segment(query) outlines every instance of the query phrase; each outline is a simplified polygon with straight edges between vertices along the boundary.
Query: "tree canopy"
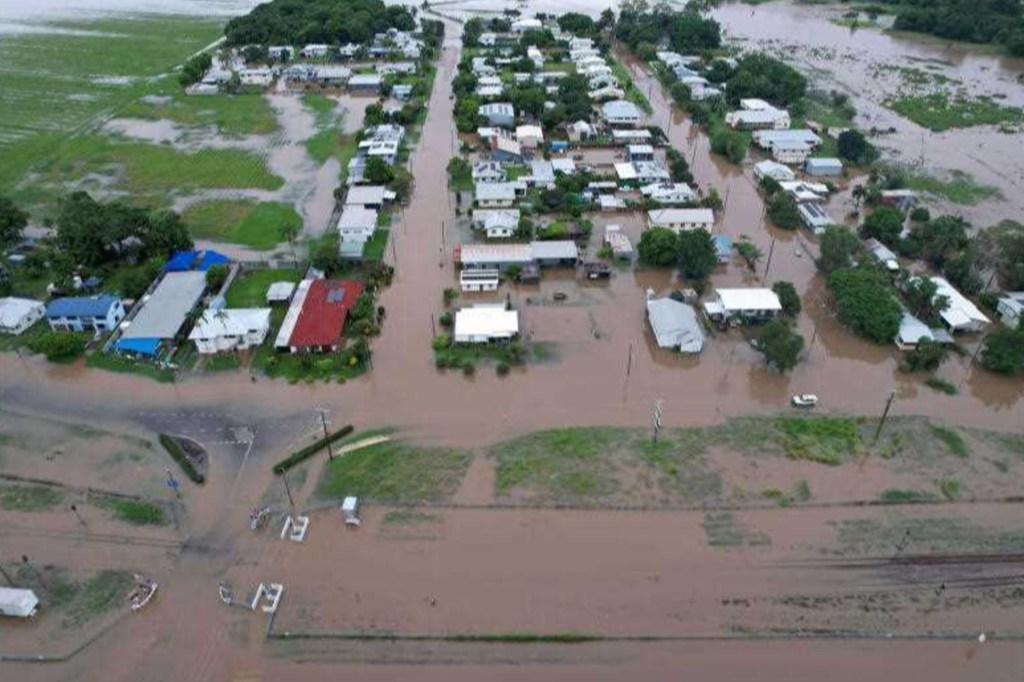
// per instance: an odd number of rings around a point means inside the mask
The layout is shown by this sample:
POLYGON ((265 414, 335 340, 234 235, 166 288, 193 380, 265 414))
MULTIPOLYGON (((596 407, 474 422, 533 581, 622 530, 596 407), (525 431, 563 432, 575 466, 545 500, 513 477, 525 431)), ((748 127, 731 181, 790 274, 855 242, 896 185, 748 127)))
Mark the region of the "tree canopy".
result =
POLYGON ((995 269, 998 275, 1000 284, 1004 289, 1012 291, 1024 290, 1024 225, 1016 221, 1006 220, 982 232, 980 241, 987 260, 995 269))
POLYGON ((981 364, 986 368, 992 371, 1004 374, 1015 375, 1024 371, 1024 330, 1010 328, 1001 326, 994 330, 986 337, 980 358, 981 364))
POLYGON ((788 321, 783 318, 775 318, 766 324, 757 336, 756 345, 757 350, 764 355, 766 362, 775 367, 781 372, 785 372, 798 365, 800 354, 804 345, 804 339, 800 334, 792 330, 788 321))
POLYGON ((682 12, 674 11, 665 4, 659 4, 649 11, 645 3, 627 3, 623 4, 615 30, 616 37, 626 43, 634 50, 642 43, 658 44, 665 41, 669 49, 682 54, 695 54, 721 46, 721 26, 713 19, 703 16, 695 12, 682 12))
POLYGON ((1024 11, 1019 0, 901 0, 882 0, 888 4, 898 4, 894 28, 898 30, 921 32, 948 39, 982 43, 1001 43, 1014 55, 1024 55, 1024 11))
POLYGON ((694 280, 704 280, 718 264, 716 248, 711 234, 704 228, 690 230, 684 230, 677 236, 677 263, 681 272, 686 278, 694 280))
POLYGON ((0 196, 0 249, 6 248, 19 240, 22 232, 27 225, 29 216, 19 208, 7 197, 0 196))
POLYGON ((878 149, 868 141, 864 134, 854 128, 840 133, 837 140, 839 158, 843 159, 857 165, 869 165, 881 155, 878 149))
POLYGON ((796 317, 801 311, 802 307, 801 300, 793 284, 787 281, 779 281, 772 285, 772 290, 779 298, 783 314, 790 317, 796 317))
POLYGON ((743 98, 760 98, 778 106, 785 107, 798 101, 806 95, 807 81, 803 74, 781 61, 762 53, 753 53, 741 58, 736 69, 725 83, 728 102, 735 106, 743 98))
POLYGON ((267 45, 299 45, 309 43, 343 44, 368 42, 375 34, 391 28, 407 31, 415 30, 415 21, 408 8, 400 5, 387 5, 381 0, 274 0, 258 5, 246 15, 232 19, 224 28, 228 45, 262 44, 267 45))
POLYGON ((860 228, 860 235, 865 238, 874 238, 887 245, 893 245, 897 243, 903 228, 903 215, 900 210, 889 206, 879 206, 869 215, 865 219, 860 228))
POLYGON ((902 311, 892 286, 885 274, 871 268, 849 268, 833 271, 828 278, 828 285, 835 297, 840 320, 858 335, 879 344, 891 343, 898 333, 902 315, 902 311))
POLYGON ((675 263, 677 255, 676 250, 677 244, 676 235, 673 231, 666 228, 655 227, 645 231, 641 236, 637 249, 640 261, 648 265, 663 266, 669 266, 675 263))

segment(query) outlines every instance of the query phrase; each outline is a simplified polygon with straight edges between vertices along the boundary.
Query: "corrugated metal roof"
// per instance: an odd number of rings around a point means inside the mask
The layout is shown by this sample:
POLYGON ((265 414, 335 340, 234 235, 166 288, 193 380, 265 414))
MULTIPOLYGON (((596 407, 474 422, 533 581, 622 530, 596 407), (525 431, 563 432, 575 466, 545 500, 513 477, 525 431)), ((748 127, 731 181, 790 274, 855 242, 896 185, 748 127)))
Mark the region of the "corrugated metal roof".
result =
POLYGON ((119 298, 108 295, 101 295, 89 297, 67 297, 54 300, 49 303, 46 312, 48 318, 80 317, 105 317, 113 306, 118 302, 119 298))
POLYGON ((122 337, 126 339, 152 338, 159 339, 169 339, 174 337, 183 325, 188 314, 200 299, 206 287, 206 277, 204 272, 192 271, 188 272, 171 272, 167 273, 124 331, 122 337))

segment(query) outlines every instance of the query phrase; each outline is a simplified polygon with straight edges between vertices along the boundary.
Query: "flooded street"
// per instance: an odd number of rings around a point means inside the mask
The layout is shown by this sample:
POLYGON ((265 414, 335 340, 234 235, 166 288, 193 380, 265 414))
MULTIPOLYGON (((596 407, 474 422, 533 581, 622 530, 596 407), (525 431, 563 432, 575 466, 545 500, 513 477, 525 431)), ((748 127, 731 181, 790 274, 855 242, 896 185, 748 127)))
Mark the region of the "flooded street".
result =
MULTIPOLYGON (((459 285, 451 248, 464 238, 444 168, 457 149, 450 96, 461 26, 447 21, 447 36, 421 137, 409 162, 415 182, 413 198, 393 223, 385 259, 396 266, 395 280, 379 298, 387 313, 369 374, 343 384, 286 384, 240 371, 191 376, 173 384, 0 353, 0 404, 5 410, 54 415, 127 433, 186 433, 208 444, 211 468, 206 486, 186 488, 184 523, 159 533, 160 546, 109 547, 97 528, 56 549, 51 534, 73 530, 75 519, 54 512, 0 531, 3 558, 26 552, 47 561, 134 565, 160 576, 163 585, 155 607, 133 615, 69 660, 47 666, 0 662, 0 679, 83 680, 83 670, 109 680, 476 679, 666 679, 685 669, 703 679, 855 680, 900 675, 933 680, 1019 680, 1024 650, 1018 641, 976 642, 978 631, 1019 631, 1019 609, 1005 607, 994 597, 972 602, 954 585, 950 610, 935 609, 939 573, 927 566, 891 566, 892 544, 856 545, 841 531, 873 524, 886 531, 903 513, 875 508, 766 509, 725 512, 730 545, 715 545, 716 510, 646 512, 482 508, 493 503, 494 471, 489 462, 475 459, 451 507, 439 506, 431 523, 395 527, 385 522, 387 507, 367 506, 363 528, 347 532, 334 509, 313 513, 309 539, 302 545, 248 530, 245 518, 255 504, 288 504, 271 464, 317 436, 314 408, 329 408, 333 426, 399 426, 411 440, 477 448, 536 429, 576 425, 648 427, 653 402, 663 400, 665 426, 721 424, 731 416, 778 413, 794 393, 817 392, 825 413, 878 415, 890 390, 897 390, 894 415, 922 414, 959 425, 1020 431, 1022 383, 973 368, 967 358, 951 358, 941 373, 962 391, 952 398, 921 386, 922 377, 900 373, 896 348, 870 346, 843 329, 832 316, 825 286, 813 263, 816 247, 804 234, 769 228, 751 173, 710 155, 707 138, 671 107, 658 83, 625 55, 619 55, 655 108, 652 119, 687 158, 701 190, 716 189, 726 203, 715 230, 736 240, 745 235, 772 257, 770 270, 751 273, 737 259, 712 274, 715 287, 791 281, 805 302, 798 328, 810 344, 807 358, 789 376, 770 371, 738 330, 713 335, 698 358, 660 351, 645 324, 645 290, 664 294, 679 286, 668 269, 616 270, 608 283, 590 284, 571 269, 545 271, 540 286, 503 285, 497 296, 464 296, 460 303, 510 298, 530 339, 550 353, 502 377, 485 364, 471 377, 435 369, 431 346, 444 288, 459 285), (567 645, 416 641, 416 634, 610 632, 610 641, 567 645), (216 585, 224 580, 245 600, 259 582, 287 582, 282 608, 274 619, 217 601, 216 585), (413 636, 409 639, 286 639, 285 632, 413 636), (843 629, 869 635, 869 641, 806 638, 843 629), (952 641, 910 641, 932 630, 958 633, 952 641), (781 642, 738 640, 755 633, 781 642), (827 600, 807 607, 806 596, 827 600)), ((315 129, 315 120, 294 95, 268 95, 284 128, 269 139, 239 141, 242 146, 265 144, 270 168, 287 180, 275 199, 295 204, 310 235, 325 228, 338 178, 337 160, 316 169, 301 144, 315 129)), ((909 510, 907 516, 936 524, 951 515, 1008 539, 1021 536, 1017 506, 994 504, 954 504, 909 510)), ((748 469, 735 453, 719 452, 715 461, 739 472, 733 484, 788 483, 798 465, 786 462, 775 471, 748 469)), ((869 463, 864 482, 850 483, 834 469, 813 480, 815 487, 843 499, 880 478, 869 463)), ((181 132, 163 123, 111 122, 123 134, 182 144, 181 132)), ((619 224, 635 243, 644 227, 642 215, 595 214, 590 256, 607 224, 619 224)), ((994 590, 1023 569, 1018 562, 960 568, 964 580, 993 580, 994 590)), ((291 483, 299 510, 310 507, 316 474, 298 470, 291 483)), ((361 126, 363 100, 339 98, 346 132, 361 126)), ((732 34, 741 30, 745 6, 726 6, 717 13, 732 34)), ((535 11, 592 10, 590 4, 575 0, 530 4, 535 11)), ((151 467, 133 483, 150 495, 163 484, 151 467)), ((96 460, 87 460, 68 475, 89 482, 96 460)), ((18 473, 54 476, 43 463, 28 463, 18 473)), ((103 440, 84 450, 97 457, 113 441, 103 440)), ((14 645, 0 629, 0 654, 14 645)), ((127 478, 110 474, 107 485, 126 485, 127 478)))

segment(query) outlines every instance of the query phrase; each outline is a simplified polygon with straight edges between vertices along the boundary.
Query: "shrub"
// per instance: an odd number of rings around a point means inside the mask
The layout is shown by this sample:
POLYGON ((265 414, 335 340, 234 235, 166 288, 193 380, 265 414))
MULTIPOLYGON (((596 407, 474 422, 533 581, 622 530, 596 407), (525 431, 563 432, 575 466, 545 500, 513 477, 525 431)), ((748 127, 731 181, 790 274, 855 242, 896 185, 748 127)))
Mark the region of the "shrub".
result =
POLYGON ((34 353, 42 353, 50 362, 66 362, 74 359, 85 353, 85 335, 62 332, 49 331, 30 341, 28 347, 34 353))
POLYGON ((274 465, 273 472, 279 475, 315 454, 329 444, 349 435, 353 432, 354 426, 347 425, 310 445, 295 452, 287 458, 274 465))
POLYGON ((506 376, 510 371, 510 366, 505 362, 499 362, 496 368, 496 371, 499 376, 506 376))
POLYGON ((200 485, 205 482, 205 477, 195 467, 193 463, 188 457, 177 440, 171 436, 166 434, 159 434, 158 439, 163 447, 178 464, 188 477, 195 483, 200 485))
POLYGON ((462 368, 464 375, 469 376, 474 374, 475 370, 475 365, 471 362, 467 361, 462 364, 462 368))
POLYGON ((448 349, 451 344, 451 340, 449 336, 442 334, 434 337, 432 341, 432 348, 436 351, 440 351, 448 349))

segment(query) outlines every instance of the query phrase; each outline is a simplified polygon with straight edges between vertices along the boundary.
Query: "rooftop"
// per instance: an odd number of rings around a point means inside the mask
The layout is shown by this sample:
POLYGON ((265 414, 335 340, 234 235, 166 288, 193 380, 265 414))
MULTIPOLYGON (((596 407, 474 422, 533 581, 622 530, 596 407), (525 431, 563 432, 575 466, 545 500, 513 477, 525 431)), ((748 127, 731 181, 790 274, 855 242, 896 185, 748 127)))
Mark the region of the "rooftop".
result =
POLYGON ((86 297, 68 297, 55 299, 48 304, 46 312, 48 318, 83 317, 105 317, 112 306, 118 303, 119 299, 111 294, 86 297))
POLYGON ((717 290, 717 295, 722 304, 727 311, 778 311, 782 308, 778 296, 769 288, 730 288, 717 290))
POLYGON ((149 298, 143 300, 141 308, 128 325, 123 325, 122 339, 152 338, 159 339, 172 339, 183 325, 189 312, 199 301, 206 288, 206 277, 203 271, 189 271, 187 272, 170 272, 165 275, 149 298))
POLYGON ((193 340, 210 339, 226 336, 242 336, 251 331, 269 328, 270 308, 247 308, 231 309, 223 308, 218 310, 206 309, 189 335, 189 339, 193 340))
POLYGON ((351 280, 303 280, 293 301, 277 340, 277 347, 316 347, 336 345, 340 339, 349 310, 354 306, 364 287, 362 282, 351 280))

